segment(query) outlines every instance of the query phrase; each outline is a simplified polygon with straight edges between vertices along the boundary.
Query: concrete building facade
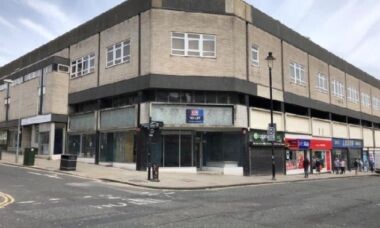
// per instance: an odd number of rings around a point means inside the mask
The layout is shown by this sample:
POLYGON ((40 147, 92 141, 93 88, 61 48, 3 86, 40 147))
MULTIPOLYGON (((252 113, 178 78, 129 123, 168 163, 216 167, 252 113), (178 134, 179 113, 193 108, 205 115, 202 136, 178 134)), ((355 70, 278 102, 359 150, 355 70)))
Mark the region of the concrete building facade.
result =
POLYGON ((1 87, 0 96, 5 102, 0 113, 1 142, 11 151, 15 146, 15 130, 18 124, 22 125, 21 147, 38 147, 41 154, 76 153, 82 161, 126 167, 132 169, 145 170, 148 158, 162 167, 161 171, 194 172, 205 170, 234 175, 270 173, 271 154, 265 131, 270 121, 268 67, 265 59, 269 51, 276 57, 273 69, 274 120, 277 126, 275 155, 278 173, 300 173, 302 160, 306 157, 323 161, 323 171, 331 171, 332 161, 336 158, 347 160, 349 167, 354 158, 371 159, 371 151, 378 146, 380 138, 380 81, 348 63, 241 0, 129 0, 35 50, 0 68, 1 79, 13 79, 13 84, 4 83, 1 87), (150 120, 163 121, 164 127, 150 139, 141 126, 150 120))

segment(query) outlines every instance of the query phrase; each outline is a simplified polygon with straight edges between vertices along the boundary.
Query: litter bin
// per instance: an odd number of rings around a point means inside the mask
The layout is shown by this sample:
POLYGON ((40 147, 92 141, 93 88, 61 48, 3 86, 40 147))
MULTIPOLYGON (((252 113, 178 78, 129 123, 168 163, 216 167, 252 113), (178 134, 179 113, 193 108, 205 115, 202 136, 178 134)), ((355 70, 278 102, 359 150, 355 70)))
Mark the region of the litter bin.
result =
POLYGON ((25 148, 24 152, 24 156, 23 165, 26 166, 33 166, 35 162, 35 156, 37 152, 38 154, 38 149, 36 148, 25 148))
POLYGON ((61 155, 61 157, 60 170, 65 171, 75 171, 76 169, 77 159, 77 155, 67 154, 63 155, 61 155))

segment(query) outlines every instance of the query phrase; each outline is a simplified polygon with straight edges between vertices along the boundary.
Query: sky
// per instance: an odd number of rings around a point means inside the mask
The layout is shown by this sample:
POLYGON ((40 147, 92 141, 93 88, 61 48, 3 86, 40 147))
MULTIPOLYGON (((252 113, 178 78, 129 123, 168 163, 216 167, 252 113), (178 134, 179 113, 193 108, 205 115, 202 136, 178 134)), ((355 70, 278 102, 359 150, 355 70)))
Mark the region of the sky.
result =
MULTIPOLYGON (((370 74, 380 79, 380 23, 380 0, 245 0, 247 2, 323 47, 370 74)), ((124 0, 2 0, 0 10, 0 66, 10 62, 70 30, 118 4, 124 0)))

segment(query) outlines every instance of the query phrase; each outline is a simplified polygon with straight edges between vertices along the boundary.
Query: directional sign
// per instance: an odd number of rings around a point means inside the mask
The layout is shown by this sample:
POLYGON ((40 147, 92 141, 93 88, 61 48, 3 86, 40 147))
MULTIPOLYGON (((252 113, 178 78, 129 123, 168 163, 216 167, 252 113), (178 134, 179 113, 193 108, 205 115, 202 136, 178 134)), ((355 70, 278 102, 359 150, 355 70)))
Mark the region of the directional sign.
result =
POLYGON ((276 124, 268 124, 267 137, 267 141, 270 142, 275 142, 276 140, 276 124))

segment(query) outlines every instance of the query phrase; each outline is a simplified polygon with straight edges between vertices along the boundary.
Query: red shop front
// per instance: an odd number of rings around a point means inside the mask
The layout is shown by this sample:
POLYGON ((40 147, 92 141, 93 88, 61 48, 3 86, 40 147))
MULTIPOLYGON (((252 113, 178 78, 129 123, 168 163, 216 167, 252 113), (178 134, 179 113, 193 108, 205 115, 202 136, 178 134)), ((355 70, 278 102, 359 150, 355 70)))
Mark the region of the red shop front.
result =
POLYGON ((296 139, 292 138, 290 139, 286 138, 285 143, 287 148, 286 153, 286 174, 300 174, 304 172, 303 162, 305 157, 309 158, 310 161, 312 161, 309 171, 315 172, 315 163, 318 158, 322 166, 321 172, 331 172, 331 154, 332 144, 331 140, 321 139, 315 139, 311 138, 307 139, 296 139))
POLYGON ((331 155, 332 147, 332 143, 331 139, 325 140, 327 139, 313 139, 310 144, 311 154, 312 163, 311 164, 312 172, 314 173, 316 172, 316 168, 315 163, 317 159, 319 160, 322 166, 321 172, 331 172, 332 170, 332 160, 331 155))

